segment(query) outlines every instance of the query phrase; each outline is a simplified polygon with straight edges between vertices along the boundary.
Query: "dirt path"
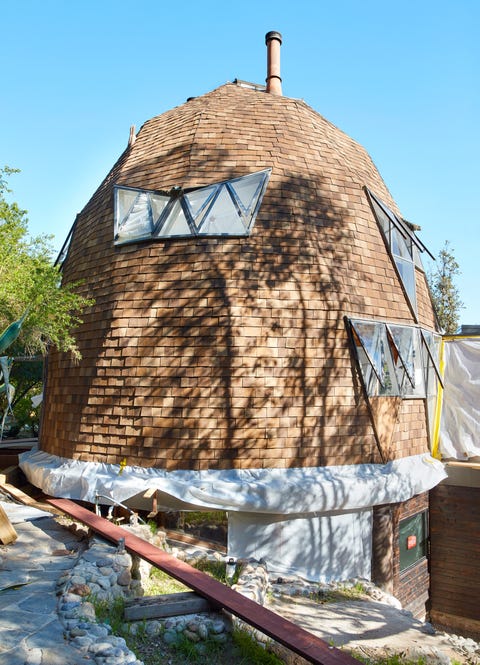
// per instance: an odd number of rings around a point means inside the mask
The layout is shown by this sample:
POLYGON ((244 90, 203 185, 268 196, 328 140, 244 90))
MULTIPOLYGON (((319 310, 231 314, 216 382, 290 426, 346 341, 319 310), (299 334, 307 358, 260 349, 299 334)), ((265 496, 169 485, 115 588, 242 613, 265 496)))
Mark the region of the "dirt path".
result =
POLYGON ((337 647, 359 648, 363 653, 371 655, 385 651, 398 652, 405 652, 412 656, 418 654, 437 662, 447 662, 447 657, 465 663, 480 663, 480 657, 473 655, 468 656, 454 648, 449 636, 442 633, 429 634, 428 626, 412 618, 410 614, 386 604, 370 600, 352 600, 333 603, 319 603, 303 597, 270 597, 266 603, 267 607, 318 636, 337 647))

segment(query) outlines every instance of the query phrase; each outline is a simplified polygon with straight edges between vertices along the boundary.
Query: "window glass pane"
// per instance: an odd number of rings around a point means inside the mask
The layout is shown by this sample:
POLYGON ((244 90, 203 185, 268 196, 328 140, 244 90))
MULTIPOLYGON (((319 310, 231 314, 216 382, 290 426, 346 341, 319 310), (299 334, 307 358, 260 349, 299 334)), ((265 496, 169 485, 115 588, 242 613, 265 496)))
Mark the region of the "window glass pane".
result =
POLYGON ((381 323, 373 323, 354 321, 354 328, 366 352, 370 365, 374 367, 374 372, 369 371, 365 364, 362 368, 362 372, 369 396, 392 395, 398 395, 399 391, 393 361, 387 336, 385 324, 381 323))
POLYGON ((408 376, 403 384, 403 395, 409 397, 425 397, 425 376, 420 332, 417 328, 404 326, 388 325, 398 346, 408 376))
POLYGON ((415 388, 409 386, 406 394, 407 396, 426 397, 426 377, 423 363, 422 344, 422 340, 420 330, 416 328, 412 328, 413 336, 413 358, 414 378, 415 388))
MULTIPOLYGON (((422 352, 424 371, 426 379, 426 394, 429 396, 435 394, 436 396, 437 388, 437 379, 433 364, 427 349, 422 346, 422 352)), ((424 343, 428 345, 431 354, 436 358, 436 350, 434 344, 434 335, 429 331, 423 331, 423 335, 424 343)))
POLYGON ((423 263, 421 257, 421 253, 418 248, 414 243, 413 246, 413 256, 414 262, 416 267, 423 271, 424 271, 423 263))
POLYGON ((402 282, 409 301, 414 311, 416 311, 416 299, 415 268, 413 260, 413 242, 410 232, 394 213, 381 201, 370 192, 369 193, 370 198, 377 221, 385 237, 402 282), (404 228, 404 234, 399 230, 404 228))
POLYGON ((415 270, 414 265, 411 261, 402 259, 396 255, 394 259, 403 284, 409 299, 415 311, 416 311, 416 300, 415 277, 415 270))
POLYGON ((152 217, 154 226, 157 224, 161 215, 168 203, 170 197, 151 193, 150 196, 150 201, 152 212, 152 217))
POLYGON ((378 395, 378 390, 379 382, 372 365, 366 353, 361 344, 358 344, 356 348, 357 354, 357 358, 362 375, 366 390, 368 395, 373 396, 378 395))
POLYGON ((394 344, 394 362, 398 381, 401 393, 404 394, 415 386, 414 353, 413 334, 414 330, 410 327, 389 324, 388 328, 392 336, 394 344))
POLYGON ((423 558, 427 556, 427 511, 421 513, 400 521, 399 528, 400 571, 404 570, 423 558))
POLYGON ((265 172, 261 172, 230 181, 230 184, 233 188, 245 213, 253 213, 263 184, 266 179, 268 174, 265 172))
POLYGON ((411 241, 407 241, 400 232, 396 228, 392 228, 391 235, 391 250, 394 255, 407 259, 412 260, 411 241))
POLYGON ((232 198, 226 186, 223 184, 217 195, 213 204, 204 218, 198 230, 199 234, 210 234, 208 235, 222 234, 241 235, 245 234, 246 228, 241 218, 239 211, 232 198))
POLYGON ((356 360, 369 396, 400 396, 404 398, 434 398, 427 402, 429 413, 429 424, 433 423, 433 411, 439 383, 441 384, 437 364, 432 359, 427 351, 427 344, 434 359, 438 359, 441 337, 417 327, 381 322, 377 322, 352 319, 350 323, 356 354, 356 360))
POLYGON ((116 202, 118 213, 118 217, 119 223, 122 223, 127 216, 139 192, 135 190, 129 190, 120 188, 116 188, 116 202))
POLYGON ((144 192, 134 192, 134 197, 132 197, 132 193, 125 190, 118 189, 119 199, 117 208, 119 221, 116 233, 116 239, 119 243, 134 239, 148 238, 151 234, 153 229, 151 208, 148 194, 144 192), (131 203, 128 209, 126 208, 131 201, 131 203))
POLYGON ((377 220, 380 225, 389 245, 390 245, 390 232, 391 222, 389 218, 381 207, 377 203, 375 200, 372 200, 375 213, 377 220))
POLYGON ((212 199, 218 189, 218 185, 215 185, 195 190, 191 192, 185 193, 184 197, 188 203, 189 209, 195 222, 197 227, 201 225, 202 218, 212 201, 212 199))
POLYGON ((175 202, 162 226, 157 233, 157 237, 181 236, 192 235, 192 234, 179 198, 175 202))
POLYGON ((441 337, 429 331, 422 330, 422 335, 423 339, 422 350, 426 386, 427 404, 427 410, 430 438, 432 442, 434 438, 435 416, 437 405, 437 399, 439 387, 438 368, 441 337), (428 350, 425 346, 428 345, 428 350))

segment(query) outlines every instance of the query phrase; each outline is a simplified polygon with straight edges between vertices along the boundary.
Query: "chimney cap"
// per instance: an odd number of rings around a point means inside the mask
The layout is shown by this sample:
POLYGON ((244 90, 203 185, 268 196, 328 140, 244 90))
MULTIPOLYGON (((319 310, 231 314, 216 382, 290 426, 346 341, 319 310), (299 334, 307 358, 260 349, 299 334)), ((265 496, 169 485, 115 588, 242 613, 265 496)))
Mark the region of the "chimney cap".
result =
POLYGON ((273 39, 277 39, 280 43, 281 45, 282 41, 282 34, 276 31, 270 31, 266 34, 265 38, 265 42, 267 45, 269 41, 273 39))

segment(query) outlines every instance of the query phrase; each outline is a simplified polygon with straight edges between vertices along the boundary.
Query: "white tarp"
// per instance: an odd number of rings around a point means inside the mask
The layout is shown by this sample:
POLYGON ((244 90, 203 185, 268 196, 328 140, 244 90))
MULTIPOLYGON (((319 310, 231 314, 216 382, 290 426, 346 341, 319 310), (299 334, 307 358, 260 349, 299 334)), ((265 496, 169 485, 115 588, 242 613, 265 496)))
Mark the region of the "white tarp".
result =
POLYGON ((0 501, 0 505, 8 516, 9 521, 13 524, 18 524, 27 521, 31 521, 45 517, 52 517, 51 513, 33 507, 6 501, 0 501))
POLYGON ((229 513, 228 530, 228 555, 235 558, 251 557, 258 560, 263 558, 267 561, 269 573, 275 575, 300 575, 308 580, 325 582, 355 578, 371 579, 372 537, 372 508, 361 511, 292 518, 276 515, 255 515, 240 513, 229 513))
POLYGON ((440 425, 439 450, 443 458, 452 458, 460 460, 465 460, 480 456, 480 337, 464 338, 460 337, 444 340, 444 390, 440 425))
POLYGON ((168 471, 154 468, 130 467, 62 458, 40 451, 32 450, 19 455, 20 466, 29 481, 49 495, 96 503, 97 494, 123 502, 147 490, 156 489, 168 499, 165 506, 170 509, 182 509, 181 503, 193 508, 205 508, 241 512, 298 515, 307 515, 369 508, 375 505, 402 502, 437 485, 447 475, 441 462, 426 454, 404 458, 385 464, 366 464, 309 468, 187 471, 168 471))

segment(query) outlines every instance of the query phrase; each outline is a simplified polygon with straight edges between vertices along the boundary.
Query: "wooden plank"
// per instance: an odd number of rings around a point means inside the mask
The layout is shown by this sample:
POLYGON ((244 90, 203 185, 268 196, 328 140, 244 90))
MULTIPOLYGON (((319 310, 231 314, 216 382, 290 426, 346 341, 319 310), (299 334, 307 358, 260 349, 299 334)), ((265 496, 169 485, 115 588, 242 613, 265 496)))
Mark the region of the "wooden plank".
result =
POLYGON ((452 461, 451 462, 447 462, 446 467, 451 467, 466 468, 475 469, 480 471, 480 463, 474 462, 452 461))
POLYGON ((358 665, 359 661, 348 654, 334 647, 312 634, 214 579, 140 538, 98 516, 68 499, 48 499, 49 504, 87 525, 105 538, 115 543, 123 541, 127 549, 186 585, 208 600, 213 607, 225 609, 271 638, 315 665, 358 665))
POLYGON ((21 439, 4 439, 0 444, 0 450, 19 450, 23 451, 30 450, 33 446, 38 444, 38 438, 25 438, 21 439))
POLYGON ((471 622, 478 618, 478 585, 480 581, 480 570, 478 566, 480 551, 479 529, 480 523, 480 489, 454 484, 437 486, 430 494, 431 579, 431 617, 437 616, 436 621, 471 634, 475 627, 471 622))
POLYGON ((227 549, 222 545, 216 542, 211 541, 199 538, 186 533, 180 532, 175 530, 163 529, 162 527, 162 531, 164 531, 168 540, 173 541, 195 545, 209 549, 215 548, 218 552, 225 554, 227 549))
MULTIPOLYGON (((467 564, 463 561, 459 561, 457 565, 455 566, 454 562, 443 562, 439 561, 438 565, 431 565, 431 572, 442 577, 447 579, 450 578, 456 581, 457 586, 464 586, 467 588, 472 588, 472 581, 479 576, 478 564, 471 562, 467 564)), ((478 558, 478 553, 475 557, 478 558)))
POLYGON ((455 614, 467 616, 474 618, 479 618, 478 598, 471 594, 471 589, 454 587, 447 588, 438 584, 433 584, 430 590, 431 607, 439 611, 448 611, 455 614))
POLYGON ((468 618, 443 612, 432 610, 430 613, 430 618, 432 623, 448 629, 457 631, 461 634, 470 635, 480 638, 480 620, 468 618))
POLYGON ((443 557, 441 558, 436 554, 436 558, 431 565, 431 570, 443 574, 457 577, 460 584, 462 581, 462 576, 466 580, 467 586, 471 586, 471 580, 467 581, 467 576, 471 574, 475 577, 479 573, 478 562, 479 551, 472 552, 468 555, 471 557, 469 561, 459 557, 457 563, 452 560, 456 553, 452 550, 448 550, 443 553, 443 557))
POLYGON ((0 489, 2 489, 8 494, 22 503, 22 504, 37 508, 37 509, 47 511, 53 514, 57 515, 63 512, 56 509, 48 503, 38 502, 34 499, 13 485, 6 483, 0 483, 0 489))
POLYGON ((473 618, 478 618, 479 614, 478 609, 478 600, 476 604, 474 599, 463 601, 450 592, 445 592, 441 589, 438 589, 431 593, 431 600, 435 607, 441 607, 441 611, 447 611, 460 616, 467 616, 473 618))
POLYGON ((211 606, 206 599, 198 595, 194 592, 182 592, 127 600, 125 603, 124 614, 125 619, 129 621, 157 618, 163 618, 188 614, 193 614, 199 612, 207 612, 211 610, 211 606))
POLYGON ((18 536, 5 511, 1 505, 0 508, 0 541, 3 545, 7 545, 11 543, 15 542, 18 536))
POLYGON ((4 469, 0 473, 0 485, 5 485, 6 483, 11 484, 18 484, 20 476, 20 468, 16 465, 11 465, 4 469))

